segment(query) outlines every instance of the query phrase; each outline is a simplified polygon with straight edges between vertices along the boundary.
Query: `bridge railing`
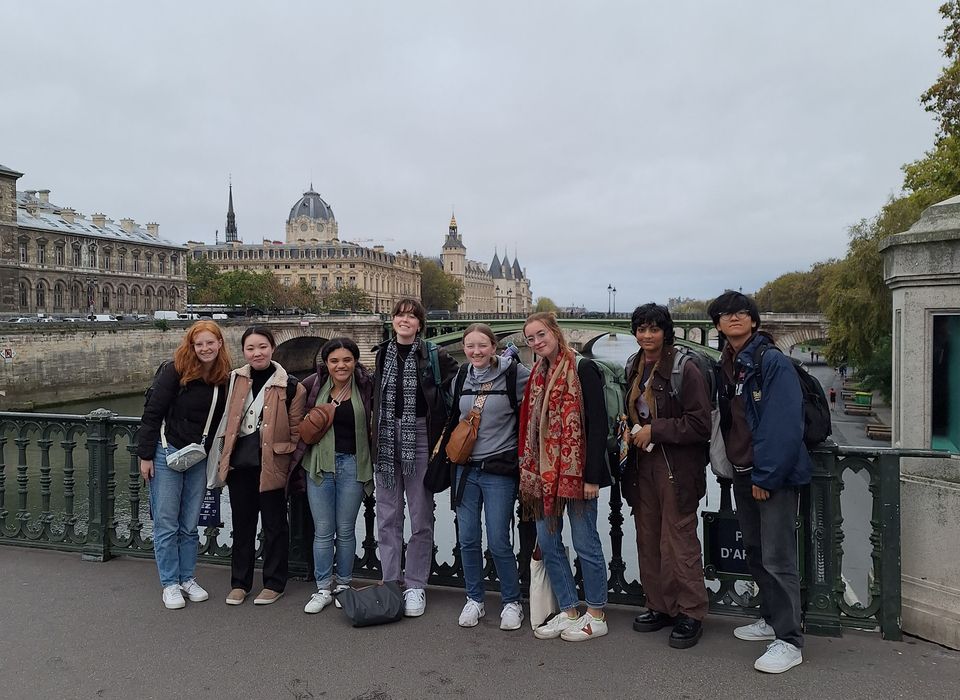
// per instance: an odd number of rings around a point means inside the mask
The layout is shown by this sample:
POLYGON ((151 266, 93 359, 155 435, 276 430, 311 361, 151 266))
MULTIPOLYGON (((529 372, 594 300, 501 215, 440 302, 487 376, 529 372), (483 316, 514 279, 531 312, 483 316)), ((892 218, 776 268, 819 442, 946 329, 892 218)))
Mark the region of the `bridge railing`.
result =
MULTIPOLYGON (((135 450, 135 435, 139 421, 99 409, 87 415, 0 413, 0 544, 80 552, 86 559, 104 561, 118 555, 152 557, 152 525, 135 450)), ((827 443, 812 451, 815 466, 812 484, 803 492, 801 520, 802 577, 807 631, 838 636, 843 628, 880 629, 887 638, 900 638, 900 536, 899 457, 943 457, 940 452, 840 447, 827 443), (847 602, 843 577, 844 537, 841 498, 845 472, 866 475, 872 500, 866 522, 854 523, 869 530, 873 574, 869 582, 869 600, 864 604, 847 602)), ((623 546, 624 505, 616 483, 609 491, 610 601, 641 606, 644 600, 641 584, 628 571, 623 546)), ((758 615, 756 588, 740 577, 720 574, 709 584, 711 613, 758 615)), ((307 577, 312 570, 312 524, 305 497, 291 499, 290 574, 307 577)), ((366 498, 363 511, 364 529, 356 575, 379 578, 381 566, 377 557, 374 499, 366 498)), ((209 563, 229 564, 230 523, 202 530, 200 558, 209 563)), ((452 564, 433 560, 431 584, 463 586, 459 549, 454 544, 452 564)), ((729 483, 721 484, 720 512, 732 513, 729 483)), ((495 566, 487 553, 485 576, 490 588, 497 589, 495 566)), ((525 571, 523 537, 521 532, 521 571, 525 571)))

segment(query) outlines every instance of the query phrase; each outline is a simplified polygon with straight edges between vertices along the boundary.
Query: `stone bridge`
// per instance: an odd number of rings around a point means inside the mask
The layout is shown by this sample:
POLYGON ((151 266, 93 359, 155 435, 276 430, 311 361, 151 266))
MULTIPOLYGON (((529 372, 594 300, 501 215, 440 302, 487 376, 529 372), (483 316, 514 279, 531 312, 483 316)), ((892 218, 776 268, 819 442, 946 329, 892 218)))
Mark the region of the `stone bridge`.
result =
MULTIPOLYGON (((0 327, 0 390, 0 410, 14 410, 141 391, 149 384, 159 363, 172 357, 189 322, 169 322, 166 331, 152 323, 58 323, 0 327)), ((323 343, 332 337, 349 336, 359 344, 362 361, 372 367, 373 355, 371 348, 383 340, 383 323, 378 315, 349 315, 345 316, 322 316, 304 322, 299 319, 258 319, 257 324, 272 329, 278 344, 274 358, 286 368, 301 375, 310 370, 323 343)), ((251 322, 245 318, 220 321, 234 367, 244 363, 239 339, 251 322)))

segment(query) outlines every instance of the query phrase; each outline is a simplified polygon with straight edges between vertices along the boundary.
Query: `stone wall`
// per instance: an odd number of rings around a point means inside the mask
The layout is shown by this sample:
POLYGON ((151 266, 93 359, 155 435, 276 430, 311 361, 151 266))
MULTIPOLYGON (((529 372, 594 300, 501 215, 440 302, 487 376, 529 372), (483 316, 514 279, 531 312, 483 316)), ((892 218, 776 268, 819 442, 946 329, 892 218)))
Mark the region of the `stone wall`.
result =
MULTIPOLYGON (((143 391, 150 382, 160 361, 171 358, 189 324, 171 324, 169 330, 160 330, 151 323, 129 324, 102 323, 74 325, 58 323, 32 325, 24 329, 0 326, 0 388, 6 395, 0 397, 0 410, 15 410, 71 401, 143 391)), ((301 326, 299 321, 268 321, 260 323, 273 331, 278 342, 277 357, 295 370, 309 367, 324 341, 335 336, 349 336, 357 342, 361 350, 361 361, 372 367, 374 354, 371 349, 382 340, 382 323, 377 316, 324 317, 301 326)), ((248 321, 222 321, 225 340, 235 367, 244 363, 239 340, 248 321)))

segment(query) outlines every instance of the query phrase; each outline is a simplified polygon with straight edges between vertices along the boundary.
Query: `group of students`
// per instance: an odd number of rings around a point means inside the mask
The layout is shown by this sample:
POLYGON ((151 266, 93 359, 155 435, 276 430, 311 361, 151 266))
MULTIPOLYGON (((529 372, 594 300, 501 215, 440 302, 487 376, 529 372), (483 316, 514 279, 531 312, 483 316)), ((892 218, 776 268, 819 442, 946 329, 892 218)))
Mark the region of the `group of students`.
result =
MULTIPOLYGON (((426 313, 418 299, 398 300, 393 310, 393 337, 379 346, 372 373, 359 362, 360 350, 350 338, 333 338, 322 347, 315 373, 300 384, 272 359, 276 343, 269 329, 253 325, 241 336, 245 364, 233 371, 220 328, 213 321, 200 320, 187 331, 172 361, 160 369, 144 412, 137 448, 142 476, 149 482, 156 558, 166 608, 180 608, 209 596, 195 580, 200 505, 207 479, 204 461, 181 472, 168 468, 167 457, 186 444, 224 438, 216 471, 229 490, 233 524, 230 605, 241 605, 252 589, 258 515, 263 529, 263 587, 253 604, 271 604, 283 595, 287 579, 288 492, 305 487, 315 529, 313 548, 316 586, 303 611, 318 614, 351 582, 356 550, 355 524, 363 496, 375 492, 379 555, 384 580, 402 582, 406 616, 423 615, 433 550, 434 496, 423 483, 431 467, 450 468, 466 599, 458 624, 473 628, 485 614, 481 517, 501 587, 500 629, 519 630, 524 619, 517 562, 510 536, 518 497, 523 519, 535 521, 536 540, 560 611, 534 630, 536 638, 584 641, 606 635, 607 567, 597 526, 599 493, 612 482, 603 378, 598 366, 573 352, 552 313, 534 313, 527 318, 522 333, 535 358, 532 370, 499 349, 490 327, 473 323, 462 334, 466 362, 460 367, 444 350, 423 339, 426 313), (451 465, 445 449, 461 420, 473 411, 481 415, 469 457, 451 465), (300 438, 300 423, 311 408, 333 403, 331 428, 313 445, 300 438), (566 519, 583 579, 584 601, 580 599, 561 533, 566 519), (410 512, 409 534, 404 555, 404 510, 410 512)), ((640 633, 671 627, 670 647, 689 648, 698 642, 708 605, 697 528, 697 507, 705 492, 706 445, 711 435, 711 402, 704 377, 693 363, 683 363, 679 392, 671 378, 675 356, 673 324, 666 307, 648 303, 635 309, 631 326, 640 350, 627 364, 627 462, 619 478, 635 519, 641 578, 647 605, 633 624, 640 633)), ((757 305, 747 296, 729 291, 710 304, 709 312, 725 343, 721 361, 721 424, 729 458, 736 468, 734 488, 749 567, 760 588, 762 618, 733 632, 739 639, 772 641, 754 666, 761 671, 780 673, 801 662, 800 600, 794 527, 800 486, 809 481, 810 461, 803 444, 802 398, 792 365, 778 352, 763 353, 762 379, 752 360, 755 347, 772 340, 761 331, 757 305)))

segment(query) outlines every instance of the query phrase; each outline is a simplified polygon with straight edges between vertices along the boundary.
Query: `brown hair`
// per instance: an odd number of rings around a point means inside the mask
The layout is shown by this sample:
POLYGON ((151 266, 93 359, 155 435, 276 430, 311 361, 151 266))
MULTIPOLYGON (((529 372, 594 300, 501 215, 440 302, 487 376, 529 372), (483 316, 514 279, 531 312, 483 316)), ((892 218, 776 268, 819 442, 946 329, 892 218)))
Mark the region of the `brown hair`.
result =
POLYGON ((545 311, 543 312, 535 312, 529 315, 524 322, 523 333, 526 334, 526 327, 530 324, 538 321, 544 324, 548 330, 552 332, 557 339, 560 351, 568 350, 569 346, 563 333, 557 321, 556 314, 551 311, 545 311))
POLYGON ((401 313, 413 313, 415 317, 419 320, 420 326, 418 333, 422 333, 425 329, 426 325, 426 312, 422 303, 414 298, 406 297, 398 300, 394 305, 391 316, 395 317, 401 313))
POLYGON ((498 341, 492 330, 487 324, 481 323, 474 323, 467 326, 462 335, 462 340, 465 340, 467 335, 474 332, 480 333, 486 336, 491 342, 495 349, 498 345, 498 341))
POLYGON ((232 366, 221 328, 214 321, 205 319, 196 322, 189 327, 174 354, 174 365, 177 372, 180 376, 180 384, 184 385, 196 379, 202 379, 205 383, 213 385, 224 384, 227 380, 232 366), (193 348, 193 344, 197 335, 205 331, 212 333, 221 343, 217 357, 208 373, 204 375, 204 368, 193 348))

